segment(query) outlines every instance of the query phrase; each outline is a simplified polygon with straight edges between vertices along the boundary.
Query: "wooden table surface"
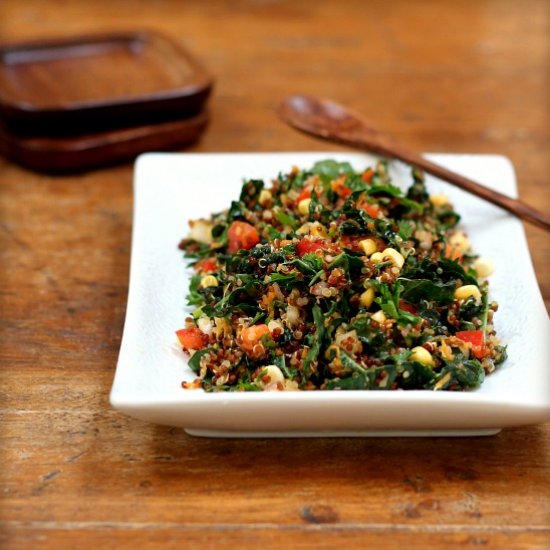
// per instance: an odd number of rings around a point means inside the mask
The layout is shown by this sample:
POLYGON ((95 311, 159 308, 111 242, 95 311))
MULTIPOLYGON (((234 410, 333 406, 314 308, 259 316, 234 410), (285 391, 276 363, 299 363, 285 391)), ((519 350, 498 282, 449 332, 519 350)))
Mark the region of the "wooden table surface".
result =
MULTIPOLYGON (((226 547, 335 547, 354 546, 422 548, 427 547, 550 548, 550 424, 507 430, 488 438, 249 440, 212 440, 189 437, 180 429, 146 424, 113 411, 108 402, 125 317, 132 222, 132 163, 64 177, 40 175, 0 159, 1 395, 0 540, 3 548, 226 547)), ((338 149, 287 129, 273 114, 273 107, 288 93, 303 92, 334 98, 366 114, 398 138, 421 151, 494 153, 508 156, 515 165, 521 198, 550 213, 550 5, 546 0, 371 2, 237 0, 232 2, 169 1, 150 2, 3 0, 0 4, 0 33, 5 41, 144 27, 161 31, 191 48, 217 78, 210 104, 213 122, 193 151, 274 151, 338 149)), ((540 229, 525 227, 545 304, 550 305, 550 238, 540 229)))

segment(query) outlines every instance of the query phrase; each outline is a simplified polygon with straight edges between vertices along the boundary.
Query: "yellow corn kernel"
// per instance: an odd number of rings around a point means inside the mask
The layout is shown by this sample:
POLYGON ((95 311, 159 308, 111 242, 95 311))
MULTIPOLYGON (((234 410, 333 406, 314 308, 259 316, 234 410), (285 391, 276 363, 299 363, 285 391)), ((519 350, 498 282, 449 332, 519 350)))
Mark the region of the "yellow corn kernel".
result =
POLYGON ((430 352, 421 346, 418 346, 411 349, 412 353, 411 352, 410 360, 418 362, 426 366, 430 366, 430 367, 434 365, 434 361, 432 356, 430 352))
POLYGON ((373 314, 372 313, 371 319, 381 324, 382 323, 383 323, 388 319, 382 310, 380 310, 373 314))
POLYGON ((311 224, 310 231, 310 235, 315 236, 321 237, 325 238, 328 237, 328 233, 326 227, 322 224, 318 222, 315 222, 311 224))
POLYGON ((377 247, 376 242, 372 239, 365 239, 360 241, 359 240, 359 245, 362 249, 364 253, 366 256, 370 256, 377 251, 377 247))
POLYGON ((483 258, 479 258, 474 261, 473 266, 475 270, 478 277, 481 278, 485 278, 489 276, 494 272, 495 268, 494 264, 491 260, 483 258))
POLYGON ((454 357, 451 346, 449 346, 445 340, 441 340, 440 346, 440 350, 441 356, 445 359, 449 361, 453 361, 454 357))
POLYGON ((284 384, 284 391, 299 391, 299 386, 297 382, 292 380, 289 380, 285 379, 284 384))
POLYGON ((481 303, 481 293, 479 289, 476 285, 464 285, 464 286, 457 288, 454 293, 454 298, 458 300, 466 300, 470 297, 474 297, 477 303, 481 303))
POLYGON ((443 194, 434 194, 436 195, 431 195, 429 198, 430 201, 434 206, 439 207, 449 204, 449 200, 447 195, 443 194))
POLYGON ((360 296, 360 302, 361 306, 368 308, 373 302, 375 294, 374 288, 370 287, 369 286, 360 296))
POLYGON ((218 285, 218 280, 215 276, 211 275, 207 275, 202 278, 200 283, 200 287, 204 288, 211 287, 217 287, 218 285))
POLYGON ((452 235, 449 239, 449 244, 452 248, 456 248, 462 252, 467 252, 470 248, 471 244, 465 233, 461 231, 458 231, 452 235))
POLYGON ((300 214, 305 215, 309 214, 309 209, 311 201, 311 199, 309 198, 305 198, 298 203, 298 210, 300 214))
POLYGON ((396 250, 392 248, 386 248, 382 253, 384 261, 390 261, 396 267, 401 268, 405 261, 403 256, 396 250))
POLYGON ((374 263, 380 263, 384 261, 384 254, 381 252, 375 252, 370 256, 370 260, 374 263))
POLYGON ((265 189, 262 189, 259 195, 258 200, 259 204, 263 206, 265 206, 269 204, 272 200, 272 194, 269 190, 265 189))
POLYGON ((311 222, 307 222, 303 224, 295 231, 295 232, 300 235, 306 235, 310 233, 312 224, 311 222))

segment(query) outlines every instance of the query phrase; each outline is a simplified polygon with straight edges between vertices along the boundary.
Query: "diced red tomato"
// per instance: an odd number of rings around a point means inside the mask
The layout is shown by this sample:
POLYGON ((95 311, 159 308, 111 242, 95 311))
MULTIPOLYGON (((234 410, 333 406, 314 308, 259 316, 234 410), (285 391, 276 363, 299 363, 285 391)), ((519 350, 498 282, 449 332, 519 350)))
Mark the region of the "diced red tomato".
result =
POLYGON ((314 252, 320 249, 325 248, 325 245, 323 241, 313 241, 306 239, 301 239, 296 245, 296 252, 299 257, 303 257, 305 254, 314 252))
POLYGON ((337 179, 331 182, 331 189, 341 197, 346 199, 352 193, 351 189, 345 185, 345 176, 342 176, 337 179))
POLYGON ((451 246, 450 244, 447 244, 445 248, 444 255, 445 258, 452 260, 458 260, 458 261, 462 260, 463 256, 462 252, 459 248, 451 246))
POLYGON ((486 345, 482 345, 484 346, 474 346, 473 345, 472 350, 477 359, 481 359, 490 354, 490 351, 486 345))
POLYGON ((249 223, 241 221, 234 221, 228 229, 228 245, 227 249, 229 253, 234 253, 242 249, 248 250, 260 242, 260 238, 256 229, 249 223))
POLYGON ((479 330, 471 330, 467 331, 460 331, 456 332, 455 336, 463 341, 472 343, 472 345, 476 345, 478 346, 483 345, 484 341, 483 336, 483 331, 479 330))
POLYGON ((311 197, 311 188, 307 187, 307 188, 302 189, 298 196, 296 200, 297 204, 298 204, 303 200, 311 197))
POLYGON ((375 172, 374 171, 372 168, 368 168, 361 176, 361 177, 365 183, 370 183, 373 177, 375 172))
POLYGON ((342 235, 340 241, 342 247, 356 251, 360 250, 359 242, 363 239, 368 237, 352 235, 342 235))
POLYGON ((399 308, 404 311, 414 315, 418 314, 417 313, 417 309, 411 304, 400 299, 399 304, 399 308))
POLYGON ((468 342, 472 344, 472 350, 475 356, 480 359, 488 355, 489 351, 488 347, 484 344, 484 335, 483 331, 479 330, 471 330, 469 331, 460 331, 456 332, 455 336, 464 342, 468 342))
POLYGON ((372 204, 367 202, 367 200, 362 196, 358 203, 358 208, 359 208, 367 212, 368 215, 374 218, 378 218, 381 212, 380 207, 376 204, 372 204))
POLYGON ((184 328, 176 331, 177 338, 184 349, 189 350, 199 350, 204 348, 208 343, 208 336, 202 332, 199 328, 195 327, 190 327, 188 328, 184 328))
POLYGON ((240 345, 249 355, 252 354, 254 355, 256 351, 254 348, 260 341, 262 337, 266 335, 270 335, 270 331, 266 324, 260 324, 247 327, 243 328, 240 335, 240 345))
POLYGON ((380 209, 378 205, 374 204, 367 203, 363 208, 369 215, 370 216, 374 218, 378 218, 380 213, 380 209))
POLYGON ((214 272, 218 270, 218 265, 216 259, 212 258, 207 258, 198 261, 194 266, 195 271, 199 273, 210 273, 214 272))

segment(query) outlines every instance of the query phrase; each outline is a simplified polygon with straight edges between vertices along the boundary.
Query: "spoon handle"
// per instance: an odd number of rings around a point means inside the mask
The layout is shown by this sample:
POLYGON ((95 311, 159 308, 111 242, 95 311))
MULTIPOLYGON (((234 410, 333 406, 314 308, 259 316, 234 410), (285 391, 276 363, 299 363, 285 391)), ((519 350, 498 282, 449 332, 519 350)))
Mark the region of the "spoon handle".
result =
POLYGON ((431 161, 416 153, 399 146, 398 148, 393 150, 391 156, 407 163, 412 164, 420 168, 426 172, 440 179, 448 182, 464 190, 482 198, 510 212, 520 218, 525 220, 546 230, 550 230, 550 219, 541 212, 535 209, 518 199, 513 198, 488 188, 470 179, 431 161))
POLYGON ((381 133, 365 124, 358 128, 354 127, 351 131, 343 130, 325 132, 321 131, 314 132, 303 129, 302 130, 327 140, 340 143, 387 157, 396 159, 415 166, 436 177, 484 199, 510 212, 520 218, 550 232, 550 218, 522 201, 508 196, 484 186, 470 179, 431 161, 414 151, 409 149, 389 136, 381 133))

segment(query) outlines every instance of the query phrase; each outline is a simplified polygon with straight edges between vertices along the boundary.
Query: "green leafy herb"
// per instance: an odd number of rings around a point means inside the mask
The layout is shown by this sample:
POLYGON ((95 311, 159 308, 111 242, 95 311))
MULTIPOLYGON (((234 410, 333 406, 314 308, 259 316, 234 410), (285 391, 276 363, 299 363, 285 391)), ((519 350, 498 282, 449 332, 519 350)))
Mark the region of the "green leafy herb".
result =
POLYGON ((290 227, 294 230, 298 228, 299 224, 297 219, 284 212, 285 211, 278 209, 280 210, 276 210, 275 214, 278 220, 282 225, 286 225, 290 227))
POLYGON ((353 169, 349 163, 345 162, 338 162, 334 160, 323 160, 315 163, 311 171, 315 174, 319 176, 324 183, 328 183, 337 178, 342 174, 353 174, 353 169))

